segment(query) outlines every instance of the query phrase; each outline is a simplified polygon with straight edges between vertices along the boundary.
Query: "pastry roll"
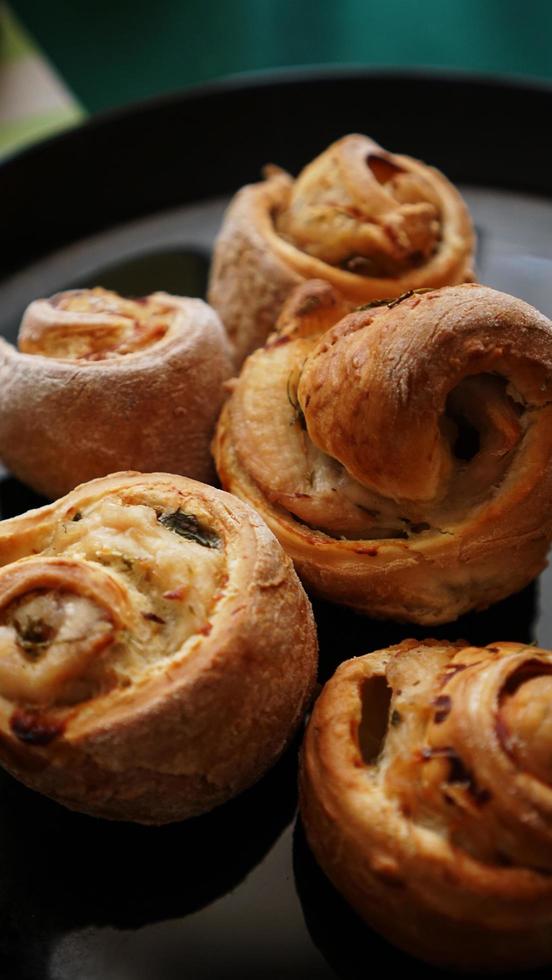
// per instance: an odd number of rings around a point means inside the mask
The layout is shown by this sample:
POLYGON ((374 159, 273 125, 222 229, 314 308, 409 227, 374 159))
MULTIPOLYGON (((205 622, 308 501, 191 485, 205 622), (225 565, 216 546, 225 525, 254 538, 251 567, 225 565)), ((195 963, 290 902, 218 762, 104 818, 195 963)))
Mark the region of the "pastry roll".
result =
POLYGON ((313 688, 317 655, 316 633, 310 606, 289 561, 268 529, 251 508, 223 492, 177 475, 122 473, 85 484, 57 502, 0 524, 0 762, 23 782, 71 808, 104 817, 162 824, 209 810, 253 783, 279 757, 301 718, 313 688))
POLYGON ((410 294, 398 300, 361 309, 344 316, 346 305, 327 283, 313 282, 300 287, 288 300, 275 335, 247 360, 219 422, 213 450, 223 487, 249 501, 262 514, 296 564, 301 577, 314 593, 377 617, 425 623, 447 622, 472 609, 481 609, 525 586, 542 570, 552 533, 552 323, 525 302, 473 283, 410 294))
POLYGON ((48 498, 56 498, 83 481, 126 468, 148 471, 165 470, 208 481, 213 475, 209 444, 223 397, 223 383, 231 372, 227 340, 218 317, 203 301, 158 293, 131 301, 101 288, 89 290, 73 290, 31 303, 26 312, 19 333, 19 351, 0 338, 0 457, 14 475, 48 498))
POLYGON ((437 170, 409 157, 391 154, 367 137, 355 133, 336 141, 302 171, 296 180, 279 168, 267 167, 264 181, 243 188, 231 202, 216 244, 208 300, 220 314, 230 336, 238 362, 264 342, 290 290, 309 278, 323 278, 356 304, 398 296, 410 289, 457 284, 471 280, 475 239, 469 212, 457 189, 437 170))
POLYGON ((308 726, 302 755, 301 813, 309 843, 326 874, 360 915, 386 938, 417 957, 446 968, 495 971, 538 967, 552 961, 552 653, 517 643, 498 643, 480 648, 441 641, 410 641, 342 664, 322 692, 308 726))

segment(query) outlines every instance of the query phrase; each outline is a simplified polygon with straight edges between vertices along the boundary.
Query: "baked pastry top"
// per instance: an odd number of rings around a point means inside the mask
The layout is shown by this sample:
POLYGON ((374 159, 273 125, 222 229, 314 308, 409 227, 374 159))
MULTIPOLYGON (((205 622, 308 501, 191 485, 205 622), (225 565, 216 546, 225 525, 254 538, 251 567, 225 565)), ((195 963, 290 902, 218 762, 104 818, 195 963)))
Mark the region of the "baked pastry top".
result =
POLYGON ((218 316, 202 300, 177 297, 160 292, 133 301, 101 288, 69 291, 31 303, 23 317, 19 337, 19 351, 0 338, 0 457, 15 476, 49 498, 56 498, 86 480, 126 468, 175 472, 202 480, 213 479, 209 443, 223 397, 223 383, 231 372, 228 343, 218 316))
POLYGON ((18 338, 19 351, 60 359, 91 361, 115 358, 140 351, 161 341, 167 334, 179 330, 175 315, 178 299, 163 293, 156 293, 140 299, 129 299, 101 287, 89 289, 76 289, 59 293, 46 300, 37 300, 28 307, 23 318, 18 338))
POLYGON ((216 244, 208 299, 218 311, 228 331, 238 361, 265 341, 288 293, 301 281, 321 277, 342 292, 345 298, 356 303, 398 296, 410 289, 455 284, 471 280, 475 240, 470 215, 458 191, 439 171, 409 157, 392 154, 364 135, 351 134, 335 142, 304 169, 296 179, 275 167, 267 167, 263 182, 243 188, 231 203, 216 244))
POLYGON ((338 266, 351 273, 372 278, 394 278, 429 261, 437 253, 443 234, 443 219, 439 189, 439 178, 424 164, 388 153, 367 137, 352 134, 333 144, 303 170, 294 182, 285 206, 275 215, 275 227, 280 236, 300 250, 331 266, 338 266))
POLYGON ((311 716, 303 749, 301 784, 301 812, 308 840, 322 868, 357 911, 384 936, 410 953, 439 966, 465 970, 508 970, 541 966, 552 962, 552 729, 549 710, 552 693, 552 653, 517 643, 497 643, 481 649, 460 643, 414 640, 343 663, 324 689, 311 716))
POLYGON ((312 282, 298 288, 284 307, 275 335, 246 362, 221 415, 214 444, 218 472, 224 487, 249 501, 260 511, 294 560, 302 578, 315 593, 377 616, 424 622, 446 622, 473 608, 481 608, 523 587, 542 569, 552 532, 552 324, 526 303, 488 288, 471 284, 407 294, 398 300, 354 310, 325 282, 312 282))
POLYGON ((258 778, 287 745, 309 699, 316 669, 316 634, 310 606, 288 559, 259 517, 246 505, 219 490, 173 475, 126 473, 90 482, 52 505, 0 523, 0 761, 26 783, 76 809, 107 817, 161 823, 210 809, 258 778))

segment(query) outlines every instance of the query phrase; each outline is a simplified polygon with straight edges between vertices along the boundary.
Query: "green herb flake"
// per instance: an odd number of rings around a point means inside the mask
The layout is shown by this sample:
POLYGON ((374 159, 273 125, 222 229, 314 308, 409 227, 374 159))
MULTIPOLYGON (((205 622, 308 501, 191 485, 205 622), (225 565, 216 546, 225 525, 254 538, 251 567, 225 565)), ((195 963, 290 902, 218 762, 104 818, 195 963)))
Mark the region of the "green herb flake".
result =
POLYGON ((355 312, 362 312, 367 310, 389 305, 392 301, 388 296, 387 298, 378 300, 374 300, 365 304, 360 305, 355 308, 355 312))
POLYGON ((162 525, 180 536, 193 541, 203 546, 212 549, 220 548, 221 541, 218 535, 211 529, 202 524, 194 515, 187 514, 179 509, 172 512, 158 514, 158 520, 162 525))
POLYGON ((432 291, 434 287, 421 287, 423 288, 409 290, 387 304, 389 309, 391 309, 406 300, 415 295, 420 295, 432 291))
POLYGON ((385 306, 390 310, 412 296, 421 294, 432 291, 434 287, 421 287, 423 288, 409 290, 397 297, 393 298, 388 297, 384 299, 374 300, 368 303, 362 305, 355 308, 355 312, 359 312, 380 307, 385 306))

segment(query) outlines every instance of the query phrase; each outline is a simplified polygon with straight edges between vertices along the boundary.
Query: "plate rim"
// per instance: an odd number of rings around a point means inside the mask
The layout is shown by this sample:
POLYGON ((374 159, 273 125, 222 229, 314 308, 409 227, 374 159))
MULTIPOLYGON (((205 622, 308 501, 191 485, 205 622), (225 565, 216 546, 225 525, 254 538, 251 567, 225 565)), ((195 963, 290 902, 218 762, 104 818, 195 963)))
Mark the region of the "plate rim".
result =
POLYGON ((333 65, 322 64, 313 66, 275 67, 230 74, 211 80, 153 95, 99 111, 69 127, 6 154, 0 161, 0 178, 9 167, 85 134, 93 133, 105 126, 145 114, 155 113, 165 108, 277 84, 282 87, 299 83, 327 83, 342 79, 416 81, 455 86, 477 86, 503 92, 507 90, 552 98, 552 80, 543 78, 504 73, 473 72, 467 69, 422 67, 364 66, 355 64, 333 65))

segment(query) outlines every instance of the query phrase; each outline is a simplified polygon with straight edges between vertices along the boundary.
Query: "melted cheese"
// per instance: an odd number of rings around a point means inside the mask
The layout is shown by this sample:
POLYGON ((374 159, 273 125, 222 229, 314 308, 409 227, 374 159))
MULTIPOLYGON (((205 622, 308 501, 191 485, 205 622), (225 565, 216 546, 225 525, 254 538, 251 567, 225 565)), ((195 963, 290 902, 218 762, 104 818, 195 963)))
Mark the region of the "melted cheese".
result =
POLYGON ((29 333, 23 330, 19 339, 19 347, 22 352, 38 354, 48 357, 76 360, 100 360, 113 358, 136 352, 155 344, 165 336, 174 318, 175 308, 150 296, 140 300, 126 299, 113 292, 97 287, 90 290, 75 290, 59 294, 50 300, 50 305, 61 311, 59 322, 45 324, 29 333), (62 314, 74 314, 68 317, 62 314))
POLYGON ((34 702, 71 703, 112 688, 137 683, 176 654, 183 653, 188 641, 211 630, 210 617, 225 582, 225 557, 222 543, 212 529, 212 517, 175 491, 167 495, 165 487, 162 496, 158 490, 116 492, 90 504, 83 512, 56 523, 50 540, 40 559, 67 558, 67 586, 36 586, 4 607, 0 615, 0 691, 5 697, 34 702), (198 532, 199 541, 187 537, 187 525, 178 533, 159 519, 175 513, 188 515, 193 527, 204 528, 206 539, 198 532), (99 585, 97 594, 78 595, 78 581, 70 575, 75 562, 89 571, 99 585), (121 594, 121 609, 110 606, 110 588, 102 592, 102 581, 121 594))

